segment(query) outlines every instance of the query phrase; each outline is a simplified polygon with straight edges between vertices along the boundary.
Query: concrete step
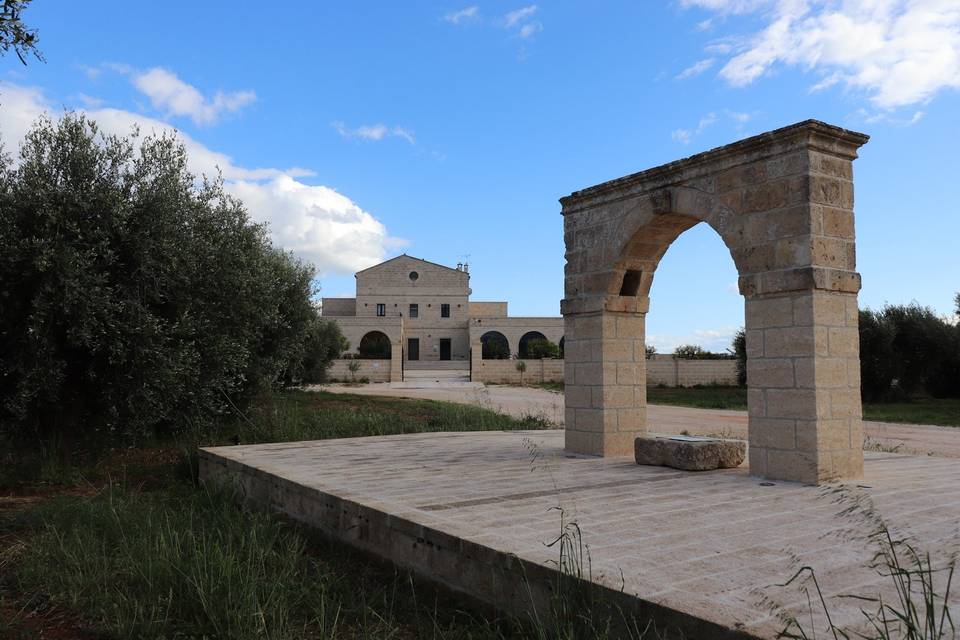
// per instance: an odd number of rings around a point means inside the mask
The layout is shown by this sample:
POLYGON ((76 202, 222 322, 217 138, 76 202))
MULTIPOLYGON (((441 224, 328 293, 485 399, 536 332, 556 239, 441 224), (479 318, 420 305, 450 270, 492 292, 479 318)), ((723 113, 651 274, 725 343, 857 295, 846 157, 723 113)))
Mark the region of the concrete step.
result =
POLYGON ((404 371, 404 379, 428 378, 447 379, 465 379, 469 380, 470 375, 469 370, 465 371, 455 370, 410 370, 408 369, 404 371))
POLYGON ((484 387, 483 383, 477 382, 472 382, 467 378, 434 378, 422 377, 420 378, 408 378, 401 382, 395 382, 390 384, 391 388, 398 389, 460 389, 464 390, 475 389, 479 389, 484 387))
POLYGON ((470 365, 469 360, 435 361, 422 360, 416 361, 410 361, 408 360, 403 362, 405 371, 421 371, 425 370, 436 371, 469 371, 470 365))

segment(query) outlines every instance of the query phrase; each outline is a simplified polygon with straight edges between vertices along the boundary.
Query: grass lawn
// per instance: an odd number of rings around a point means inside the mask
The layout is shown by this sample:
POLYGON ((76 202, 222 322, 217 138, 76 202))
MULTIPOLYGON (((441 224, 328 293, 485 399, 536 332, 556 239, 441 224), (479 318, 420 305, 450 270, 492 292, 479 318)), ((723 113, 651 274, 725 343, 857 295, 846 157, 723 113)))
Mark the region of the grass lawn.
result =
MULTIPOLYGON (((890 403, 863 403, 864 420, 884 422, 949 426, 960 426, 960 399, 945 399, 921 398, 910 402, 890 403)), ((648 387, 647 398, 650 404, 670 405, 696 408, 713 409, 747 410, 747 393, 745 388, 721 386, 704 386, 702 387, 648 387)), ((563 383, 548 383, 536 386, 553 391, 563 392, 563 383)))
MULTIPOLYGON (((264 638, 281 640, 305 638, 435 638, 580 637, 584 622, 573 615, 558 629, 545 629, 523 621, 489 618, 467 610, 452 595, 415 581, 410 574, 331 542, 290 521, 238 508, 233 496, 208 491, 195 485, 195 446, 451 430, 530 429, 551 426, 536 418, 519 419, 472 406, 431 401, 301 392, 272 395, 246 416, 204 433, 112 451, 94 448, 76 452, 68 465, 36 448, 11 450, 9 443, 0 443, 0 618, 0 638, 264 638)), ((604 634, 591 626, 589 636, 604 634)))

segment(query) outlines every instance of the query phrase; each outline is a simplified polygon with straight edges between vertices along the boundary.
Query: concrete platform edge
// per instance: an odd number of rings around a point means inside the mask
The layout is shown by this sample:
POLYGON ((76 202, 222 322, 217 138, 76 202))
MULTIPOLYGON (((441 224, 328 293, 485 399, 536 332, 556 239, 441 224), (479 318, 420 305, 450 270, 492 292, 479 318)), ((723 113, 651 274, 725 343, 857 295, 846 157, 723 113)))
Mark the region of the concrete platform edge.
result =
MULTIPOLYGON (((229 488, 248 506, 284 515, 313 528, 331 538, 415 572, 418 576, 480 603, 525 619, 538 618, 543 621, 550 613, 550 605, 559 575, 557 570, 444 532, 400 516, 304 485, 220 455, 202 447, 199 451, 199 478, 202 485, 229 488)), ((653 621, 656 629, 670 638, 722 640, 754 640, 758 637, 741 630, 728 628, 683 612, 598 584, 578 579, 578 587, 587 602, 601 603, 608 612, 622 612, 624 616, 653 621)))

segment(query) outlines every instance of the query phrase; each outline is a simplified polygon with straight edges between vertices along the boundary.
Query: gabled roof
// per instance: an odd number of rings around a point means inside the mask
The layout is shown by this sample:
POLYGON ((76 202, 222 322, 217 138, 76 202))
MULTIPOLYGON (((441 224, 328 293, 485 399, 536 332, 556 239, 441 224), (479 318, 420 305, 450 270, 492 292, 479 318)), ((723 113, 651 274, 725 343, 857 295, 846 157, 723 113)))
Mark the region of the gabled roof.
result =
POLYGON ((453 271, 459 271, 463 273, 468 273, 445 265, 432 262, 403 253, 400 255, 359 271, 354 275, 358 275, 363 272, 377 268, 394 261, 405 258, 418 262, 434 266, 453 271))

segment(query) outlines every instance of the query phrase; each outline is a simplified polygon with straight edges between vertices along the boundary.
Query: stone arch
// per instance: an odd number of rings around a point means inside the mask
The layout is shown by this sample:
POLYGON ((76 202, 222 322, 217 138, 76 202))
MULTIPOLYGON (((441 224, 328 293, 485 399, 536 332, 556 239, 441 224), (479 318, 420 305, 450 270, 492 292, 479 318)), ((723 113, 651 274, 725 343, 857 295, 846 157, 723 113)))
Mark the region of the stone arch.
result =
POLYGON ((536 340, 547 340, 546 336, 539 331, 528 331, 519 338, 517 354, 519 358, 524 358, 528 357, 527 353, 527 349, 530 342, 536 340))
POLYGON ((566 250, 565 297, 561 305, 565 320, 566 352, 566 448, 574 452, 598 455, 626 455, 632 452, 634 438, 646 432, 645 315, 649 307, 649 291, 658 264, 674 239, 690 228, 704 221, 722 237, 738 270, 740 291, 745 297, 748 360, 750 472, 755 475, 810 483, 862 474, 862 437, 856 297, 860 283, 854 253, 852 162, 868 137, 814 121, 808 121, 584 190, 562 199, 566 250))
POLYGON ((505 335, 501 332, 492 330, 484 333, 480 339, 483 359, 509 359, 511 354, 509 342, 505 335))
POLYGON ((392 346, 389 338, 385 333, 375 330, 364 334, 359 343, 357 350, 361 358, 368 359, 392 359, 392 346))

